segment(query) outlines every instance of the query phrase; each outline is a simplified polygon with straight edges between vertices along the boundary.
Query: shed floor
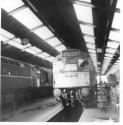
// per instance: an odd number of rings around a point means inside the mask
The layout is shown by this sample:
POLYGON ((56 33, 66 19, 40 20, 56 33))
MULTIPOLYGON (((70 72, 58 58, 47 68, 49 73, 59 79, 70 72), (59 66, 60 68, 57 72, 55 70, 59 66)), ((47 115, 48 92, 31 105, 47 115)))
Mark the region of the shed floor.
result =
POLYGON ((47 121, 55 115, 60 111, 63 109, 62 105, 56 101, 54 97, 49 97, 42 99, 38 100, 35 102, 34 103, 23 106, 22 108, 17 111, 13 112, 13 114, 9 115, 5 115, 2 117, 2 121, 7 122, 45 122, 47 121))
POLYGON ((118 111, 115 107, 109 106, 108 108, 108 106, 101 109, 99 108, 92 108, 84 109, 84 111, 82 115, 79 120, 79 122, 118 122, 119 120, 119 115, 118 111))

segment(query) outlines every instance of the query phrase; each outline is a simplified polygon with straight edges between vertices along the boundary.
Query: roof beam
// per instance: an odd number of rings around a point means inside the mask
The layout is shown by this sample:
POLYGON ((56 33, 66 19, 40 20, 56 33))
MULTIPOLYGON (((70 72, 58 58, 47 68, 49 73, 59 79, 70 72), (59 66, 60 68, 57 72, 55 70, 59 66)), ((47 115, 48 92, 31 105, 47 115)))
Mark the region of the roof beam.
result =
MULTIPOLYGON (((104 27, 97 26, 93 24, 81 21, 77 21, 81 24, 86 25, 94 28, 105 29, 104 27)), ((112 32, 113 31, 119 32, 120 30, 115 28, 111 28, 112 32)), ((110 29, 110 28, 109 27, 109 29, 110 29)))
MULTIPOLYGON (((110 9, 112 7, 110 6, 106 6, 104 7, 100 6, 96 6, 93 4, 88 2, 76 0, 72 0, 73 3, 78 4, 84 6, 91 7, 91 8, 104 9, 110 9)), ((120 9, 118 8, 117 8, 113 11, 116 12, 120 13, 120 9)))
POLYGON ((2 15, 1 13, 2 17, 1 20, 2 26, 1 24, 2 28, 3 28, 12 33, 17 37, 22 38, 28 38, 31 44, 48 53, 52 55, 53 56, 55 56, 59 54, 56 50, 49 45, 36 35, 29 30, 19 22, 11 16, 5 11, 2 9, 1 8, 2 15))

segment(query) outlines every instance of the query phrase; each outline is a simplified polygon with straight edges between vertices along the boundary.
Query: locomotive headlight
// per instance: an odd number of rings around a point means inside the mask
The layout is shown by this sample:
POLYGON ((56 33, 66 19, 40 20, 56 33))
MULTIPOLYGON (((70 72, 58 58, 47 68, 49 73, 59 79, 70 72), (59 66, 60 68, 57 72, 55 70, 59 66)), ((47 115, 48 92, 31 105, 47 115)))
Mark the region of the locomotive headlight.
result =
POLYGON ((81 95, 85 97, 87 97, 89 94, 89 88, 82 88, 81 91, 81 95))
POLYGON ((61 95, 61 89, 54 89, 53 93, 56 98, 60 97, 61 95))
POLYGON ((64 65, 62 61, 58 61, 54 63, 53 66, 53 70, 54 72, 58 72, 64 68, 64 65))

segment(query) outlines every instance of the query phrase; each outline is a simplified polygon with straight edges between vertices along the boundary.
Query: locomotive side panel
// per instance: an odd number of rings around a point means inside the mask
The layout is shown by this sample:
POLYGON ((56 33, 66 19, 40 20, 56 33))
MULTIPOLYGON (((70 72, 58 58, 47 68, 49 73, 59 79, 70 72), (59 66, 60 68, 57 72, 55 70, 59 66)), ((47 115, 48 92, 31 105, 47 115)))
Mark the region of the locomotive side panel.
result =
POLYGON ((48 71, 48 84, 49 86, 53 86, 53 75, 52 71, 48 71))
POLYGON ((36 99, 44 97, 51 95, 53 95, 53 88, 52 86, 48 86, 51 77, 47 76, 52 73, 49 69, 47 70, 43 69, 45 70, 40 69, 33 65, 15 60, 4 57, 1 57, 1 96, 1 105, 2 109, 1 113, 3 114, 8 113, 12 113, 13 111, 13 106, 15 106, 15 110, 16 109, 20 108, 22 104, 26 104, 27 102, 31 102, 35 100, 36 99), (45 84, 48 83, 47 85, 45 84))
POLYGON ((1 84, 1 88, 4 89, 12 89, 17 88, 15 89, 19 88, 32 87, 33 85, 31 73, 31 70, 26 68, 22 68, 20 67, 14 66, 7 64, 1 63, 1 83, 5 83, 3 84, 1 84))

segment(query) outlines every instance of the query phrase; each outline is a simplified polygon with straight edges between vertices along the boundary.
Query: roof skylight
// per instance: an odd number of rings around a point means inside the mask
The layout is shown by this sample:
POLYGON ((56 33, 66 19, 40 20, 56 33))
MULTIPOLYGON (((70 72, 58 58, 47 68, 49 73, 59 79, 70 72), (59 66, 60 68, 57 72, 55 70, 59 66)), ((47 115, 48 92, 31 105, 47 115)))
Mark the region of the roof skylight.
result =
POLYGON ((76 4, 73 4, 77 17, 79 21, 81 21, 93 24, 92 12, 92 8, 90 7, 80 5, 76 4))
POLYGON ((22 10, 13 14, 12 16, 17 19, 17 20, 28 28, 31 29, 35 28, 43 24, 35 14, 27 7, 22 10))

